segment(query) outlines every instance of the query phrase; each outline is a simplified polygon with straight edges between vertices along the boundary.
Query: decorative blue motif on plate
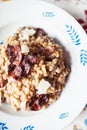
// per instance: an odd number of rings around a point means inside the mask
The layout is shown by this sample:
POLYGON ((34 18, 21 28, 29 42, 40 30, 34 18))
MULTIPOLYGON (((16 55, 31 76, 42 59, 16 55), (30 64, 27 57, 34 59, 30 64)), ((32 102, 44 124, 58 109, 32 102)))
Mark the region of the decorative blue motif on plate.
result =
POLYGON ((3 44, 3 41, 0 41, 0 44, 3 44))
POLYGON ((7 123, 0 122, 0 130, 8 130, 8 128, 6 124, 7 123))
POLYGON ((64 118, 68 117, 69 113, 68 115, 68 112, 64 113, 63 113, 59 115, 59 119, 66 119, 64 118))
POLYGON ((80 63, 84 64, 83 65, 84 67, 87 63, 87 50, 83 49, 81 50, 80 51, 80 63))
POLYGON ((73 27, 72 25, 66 25, 68 35, 69 35, 72 41, 75 45, 79 45, 81 43, 79 35, 73 27))
POLYGON ((46 17, 53 18, 55 15, 53 12, 47 11, 42 13, 44 17, 46 17))
POLYGON ((87 127, 87 119, 86 120, 85 118, 84 123, 87 127))
POLYGON ((34 126, 29 125, 27 126, 26 126, 22 129, 19 130, 34 130, 34 126))

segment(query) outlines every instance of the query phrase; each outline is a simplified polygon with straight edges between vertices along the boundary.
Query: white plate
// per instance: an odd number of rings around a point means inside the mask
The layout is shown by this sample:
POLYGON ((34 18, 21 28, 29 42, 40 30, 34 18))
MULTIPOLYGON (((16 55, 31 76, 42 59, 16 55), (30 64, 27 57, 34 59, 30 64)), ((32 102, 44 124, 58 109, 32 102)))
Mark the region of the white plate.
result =
POLYGON ((22 111, 18 112, 13 111, 11 107, 8 105, 1 105, 0 108, 0 130, 59 130, 69 124, 81 111, 82 110, 86 103, 87 96, 86 91, 87 93, 87 86, 86 88, 87 82, 86 76, 87 70, 87 37, 85 33, 81 27, 72 16, 71 16, 63 10, 53 5, 41 1, 31 0, 33 1, 27 0, 18 0, 20 1, 16 0, 15 1, 11 1, 5 4, 1 3, 0 8, 0 41, 2 42, 6 37, 15 32, 15 31, 18 27, 26 25, 40 27, 44 29, 54 38, 58 39, 68 53, 68 54, 70 58, 71 71, 70 76, 66 85, 66 86, 59 99, 49 107, 47 109, 36 112, 26 112, 22 111))

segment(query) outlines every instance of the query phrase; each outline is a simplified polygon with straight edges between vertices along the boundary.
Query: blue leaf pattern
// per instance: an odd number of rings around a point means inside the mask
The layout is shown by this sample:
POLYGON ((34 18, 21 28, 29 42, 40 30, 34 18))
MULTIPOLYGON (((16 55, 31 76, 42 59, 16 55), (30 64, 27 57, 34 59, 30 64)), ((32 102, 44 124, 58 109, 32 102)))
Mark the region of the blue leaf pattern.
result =
POLYGON ((86 120, 85 118, 84 123, 86 126, 87 128, 87 118, 86 120))
POLYGON ((29 125, 27 126, 26 126, 22 129, 19 130, 34 130, 34 126, 29 125))
POLYGON ((47 11, 42 13, 44 17, 46 17, 53 18, 55 15, 53 12, 47 11))
POLYGON ((68 112, 64 113, 63 113, 59 115, 59 119, 66 119, 64 118, 68 117, 69 113, 68 115, 68 112))
POLYGON ((4 123, 0 122, 0 130, 8 130, 8 126, 7 128, 6 123, 4 123))
POLYGON ((79 45, 81 43, 79 35, 76 31, 72 26, 73 25, 66 25, 68 35, 69 35, 72 41, 75 45, 79 45))
POLYGON ((84 64, 83 65, 84 67, 87 63, 87 50, 83 49, 81 50, 80 51, 80 63, 84 64))
POLYGON ((0 41, 0 44, 3 44, 3 41, 0 41))

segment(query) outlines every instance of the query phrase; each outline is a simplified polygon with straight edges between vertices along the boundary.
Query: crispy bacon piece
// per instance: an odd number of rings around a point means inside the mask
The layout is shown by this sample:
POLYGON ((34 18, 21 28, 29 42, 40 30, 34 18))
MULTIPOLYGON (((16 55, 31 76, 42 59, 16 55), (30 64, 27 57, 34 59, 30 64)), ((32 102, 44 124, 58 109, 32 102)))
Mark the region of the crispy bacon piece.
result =
POLYGON ((18 45, 13 45, 15 46, 11 45, 8 45, 7 50, 8 57, 11 63, 17 65, 19 65, 21 61, 22 57, 21 51, 21 47, 18 45))
POLYGON ((44 30, 40 28, 35 28, 36 31, 35 36, 35 37, 39 37, 44 36, 46 35, 46 31, 45 33, 44 30))
POLYGON ((14 75, 15 79, 19 79, 23 77, 22 76, 23 70, 21 66, 16 66, 14 70, 14 75))
POLYGON ((37 111, 41 109, 43 106, 44 105, 46 105, 48 103, 49 99, 49 98, 48 94, 42 94, 38 95, 38 94, 34 96, 31 98, 31 101, 29 105, 30 109, 33 110, 37 111))
POLYGON ((28 54, 29 55, 24 55, 22 60, 21 64, 24 70, 23 73, 23 75, 25 75, 29 74, 31 68, 36 62, 37 64, 37 57, 35 56, 30 55, 28 54))
MULTIPOLYGON (((7 49, 7 53, 10 63, 8 67, 8 76, 12 77, 17 80, 23 78, 21 77, 26 77, 29 73, 31 69, 32 66, 37 63, 38 59, 38 57, 32 54, 33 55, 28 54, 26 55, 21 52, 21 48, 20 45, 8 45, 7 49)), ((55 51, 55 47, 51 46, 53 47, 51 47, 48 49, 42 48, 44 47, 39 48, 39 53, 44 56, 48 57, 50 55, 55 51)), ((43 30, 39 30, 39 29, 37 30, 41 32, 37 32, 42 34, 40 35, 43 35, 43 30)))
POLYGON ((8 67, 8 76, 12 77, 17 80, 23 78, 21 77, 26 77, 29 73, 32 66, 36 63, 37 63, 37 59, 38 59, 36 56, 30 55, 29 54, 25 55, 21 53, 21 47, 17 45, 13 46, 12 45, 8 45, 7 52, 10 63, 8 67))
POLYGON ((30 64, 34 64, 37 63, 38 58, 36 56, 28 55, 28 59, 30 63, 30 64))

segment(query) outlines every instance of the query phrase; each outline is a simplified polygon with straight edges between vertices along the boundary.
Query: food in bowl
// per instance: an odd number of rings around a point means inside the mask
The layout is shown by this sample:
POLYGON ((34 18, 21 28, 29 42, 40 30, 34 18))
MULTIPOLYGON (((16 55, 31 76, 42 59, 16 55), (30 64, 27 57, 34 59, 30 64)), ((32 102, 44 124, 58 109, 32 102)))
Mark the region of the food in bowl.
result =
POLYGON ((5 44, 0 45, 0 100, 1 104, 4 103, 11 104, 12 107, 16 110, 33 110, 35 111, 40 110, 47 107, 58 99, 65 86, 68 77, 70 73, 70 66, 65 63, 64 52, 62 46, 54 41, 42 28, 28 27, 23 27, 18 29, 14 35, 8 37, 5 43, 5 44))

